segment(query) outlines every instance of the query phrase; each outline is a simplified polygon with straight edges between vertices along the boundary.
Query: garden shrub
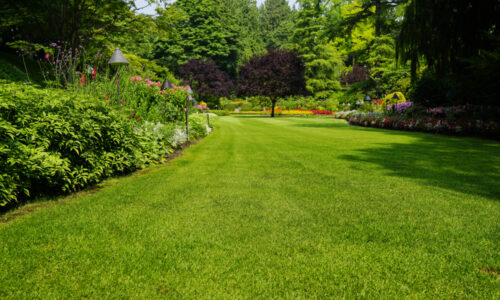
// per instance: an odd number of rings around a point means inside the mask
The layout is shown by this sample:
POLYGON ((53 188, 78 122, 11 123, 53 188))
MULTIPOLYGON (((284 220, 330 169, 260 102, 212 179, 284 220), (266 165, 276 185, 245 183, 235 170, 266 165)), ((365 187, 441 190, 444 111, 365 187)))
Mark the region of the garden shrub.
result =
POLYGON ((241 105, 241 110, 244 111, 258 110, 260 109, 256 109, 251 103, 245 103, 241 105))
POLYGON ((229 103, 224 105, 224 110, 233 111, 238 108, 242 106, 241 105, 240 103, 229 103))
MULTIPOLYGON (((126 173, 160 161, 172 150, 172 138, 181 126, 148 123, 129 117, 125 109, 120 110, 102 100, 98 100, 87 95, 54 89, 39 89, 27 84, 3 82, 0 85, 0 206, 15 203, 20 199, 42 193, 58 193, 75 191, 96 183, 109 176, 126 173)), ((202 118, 196 116, 191 119, 191 135, 196 138, 206 135, 207 129, 202 118)))
MULTIPOLYGON (((167 68, 163 66, 158 65, 153 61, 139 57, 135 55, 124 53, 125 58, 129 61, 129 67, 134 73, 146 78, 148 78, 162 82, 167 78, 171 83, 178 84, 179 81, 175 78, 172 72, 167 68)), ((111 53, 108 55, 111 56, 111 53)))
POLYGON ((207 120, 207 116, 208 115, 199 113, 189 114, 189 138, 192 139, 197 139, 206 136, 209 132, 211 130, 208 126, 206 120, 207 120))

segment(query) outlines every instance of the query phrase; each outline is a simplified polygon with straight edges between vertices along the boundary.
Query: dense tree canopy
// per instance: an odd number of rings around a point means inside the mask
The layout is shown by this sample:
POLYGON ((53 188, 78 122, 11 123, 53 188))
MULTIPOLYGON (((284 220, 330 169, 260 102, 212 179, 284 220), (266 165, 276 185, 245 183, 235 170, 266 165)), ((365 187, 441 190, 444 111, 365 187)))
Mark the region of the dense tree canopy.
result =
MULTIPOLYGON (((201 58, 213 60, 224 70, 234 73, 238 59, 238 43, 234 17, 231 16, 226 6, 219 0, 178 0, 170 8, 183 17, 174 23, 175 31, 172 37, 160 39, 157 43, 154 57, 165 63, 170 67, 174 69, 183 64, 190 58, 201 58)), ((170 15, 163 15, 159 18, 168 18, 170 15)))
POLYGON ((260 27, 262 39, 264 42, 266 48, 278 49, 288 44, 290 38, 293 32, 293 13, 287 1, 288 0, 266 0, 261 7, 260 16, 260 27))
POLYGON ((455 89, 454 93, 470 99, 475 99, 475 102, 498 102, 499 64, 499 20, 500 6, 497 0, 474 1, 470 0, 440 1, 428 0, 412 0, 406 8, 403 25, 398 41, 398 55, 402 61, 411 61, 411 73, 414 82, 417 78, 417 67, 423 63, 428 67, 428 71, 441 78, 448 76, 456 83, 449 86, 450 90, 455 89))
MULTIPOLYGON (((353 103, 360 94, 376 94, 381 96, 396 91, 410 94, 417 102, 424 98, 446 99, 446 103, 462 103, 466 102, 498 104, 500 54, 499 19, 500 6, 497 0, 472 1, 468 0, 297 0, 293 9, 286 0, 264 0, 259 7, 256 0, 179 0, 175 1, 151 0, 146 1, 161 3, 155 16, 139 15, 134 0, 85 0, 21 1, 7 0, 0 8, 0 51, 15 52, 8 45, 15 41, 41 44, 46 47, 52 42, 65 41, 73 47, 85 46, 90 55, 119 47, 134 61, 134 68, 162 69, 160 77, 172 76, 170 71, 181 73, 179 67, 194 59, 201 68, 196 71, 206 75, 203 66, 210 70, 218 69, 228 74, 233 82, 237 81, 241 66, 264 53, 267 48, 294 50, 303 62, 306 86, 309 95, 316 100, 339 99, 353 103), (210 60, 214 65, 202 63, 210 60)), ((213 89, 210 94, 215 97, 218 93, 213 89)))
POLYGON ((14 0, 7 0, 7 5, 2 4, 0 8, 0 30, 6 40, 29 40, 30 42, 47 43, 59 40, 78 45, 82 38, 87 40, 91 38, 100 39, 122 30, 124 25, 134 20, 135 1, 125 0, 89 0, 85 1, 65 0, 54 0, 48 1, 26 0, 22 1, 14 0))
POLYGON ((217 98, 213 97, 229 97, 234 89, 233 83, 228 75, 218 69, 217 65, 213 62, 200 59, 191 59, 185 64, 179 67, 179 75, 184 79, 184 83, 190 85, 196 94, 203 100, 209 104, 215 105, 218 104, 217 98))
POLYGON ((274 108, 278 98, 293 95, 303 94, 305 92, 304 71, 304 66, 302 60, 296 53, 286 50, 270 50, 265 54, 251 58, 249 62, 240 67, 240 75, 238 81, 238 86, 237 93, 242 96, 264 96, 269 97, 272 103, 272 112, 271 116, 274 117, 274 108))

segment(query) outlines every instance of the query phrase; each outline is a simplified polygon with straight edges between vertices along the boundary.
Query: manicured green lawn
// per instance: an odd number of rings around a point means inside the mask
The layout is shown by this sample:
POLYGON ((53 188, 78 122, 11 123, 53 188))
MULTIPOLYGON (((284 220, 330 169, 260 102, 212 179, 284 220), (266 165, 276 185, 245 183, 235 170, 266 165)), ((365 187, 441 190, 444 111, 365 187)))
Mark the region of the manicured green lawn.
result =
POLYGON ((220 118, 214 133, 186 151, 182 157, 143 173, 108 181, 101 190, 43 203, 43 207, 28 206, 0 217, 0 231, 0 298, 229 298, 233 299, 276 298, 451 298, 498 299, 500 295, 500 143, 493 141, 351 127, 342 121, 325 118, 258 118, 241 116, 220 118), (13 214, 19 213, 34 211, 12 218, 13 214))

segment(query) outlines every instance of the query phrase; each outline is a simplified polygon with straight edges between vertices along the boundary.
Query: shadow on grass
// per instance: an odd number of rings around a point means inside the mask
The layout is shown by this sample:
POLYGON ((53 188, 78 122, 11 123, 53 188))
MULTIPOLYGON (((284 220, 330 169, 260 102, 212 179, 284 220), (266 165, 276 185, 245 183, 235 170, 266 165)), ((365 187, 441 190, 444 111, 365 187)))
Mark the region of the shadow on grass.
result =
MULTIPOLYGON (((352 154, 339 157, 348 161, 375 164, 389 171, 391 176, 411 178, 429 185, 473 195, 479 195, 494 200, 500 200, 500 143, 481 139, 457 138, 427 134, 415 135, 416 141, 410 144, 406 143, 397 143, 381 144, 376 147, 359 150, 352 154)), ((388 134, 409 134, 405 132, 388 131, 388 134)))

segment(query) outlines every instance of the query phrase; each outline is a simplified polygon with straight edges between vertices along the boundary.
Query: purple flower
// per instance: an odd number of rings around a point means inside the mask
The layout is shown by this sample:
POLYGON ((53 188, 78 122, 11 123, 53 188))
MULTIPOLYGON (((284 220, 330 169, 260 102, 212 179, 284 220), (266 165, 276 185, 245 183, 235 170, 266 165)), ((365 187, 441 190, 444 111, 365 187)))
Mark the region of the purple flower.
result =
POLYGON ((57 45, 57 44, 53 42, 53 43, 50 44, 51 47, 56 47, 57 45))
POLYGON ((413 102, 407 102, 403 103, 399 103, 394 105, 389 105, 385 108, 388 110, 392 110, 393 108, 396 112, 401 113, 408 109, 409 108, 413 106, 413 102))

